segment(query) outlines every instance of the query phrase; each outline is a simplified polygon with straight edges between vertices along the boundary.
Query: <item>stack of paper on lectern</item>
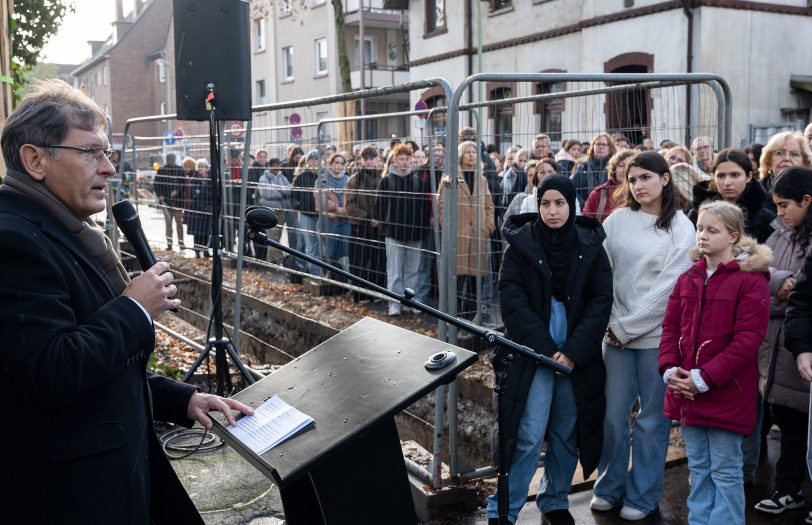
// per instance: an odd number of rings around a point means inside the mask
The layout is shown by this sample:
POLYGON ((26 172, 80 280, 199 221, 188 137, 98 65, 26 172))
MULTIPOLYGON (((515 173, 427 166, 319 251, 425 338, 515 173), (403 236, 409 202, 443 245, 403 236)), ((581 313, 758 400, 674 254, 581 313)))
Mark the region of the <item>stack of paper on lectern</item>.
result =
POLYGON ((309 416, 304 414, 275 395, 256 409, 253 416, 245 416, 238 420, 236 425, 226 428, 230 433, 257 455, 261 455, 309 425, 315 420, 309 416))

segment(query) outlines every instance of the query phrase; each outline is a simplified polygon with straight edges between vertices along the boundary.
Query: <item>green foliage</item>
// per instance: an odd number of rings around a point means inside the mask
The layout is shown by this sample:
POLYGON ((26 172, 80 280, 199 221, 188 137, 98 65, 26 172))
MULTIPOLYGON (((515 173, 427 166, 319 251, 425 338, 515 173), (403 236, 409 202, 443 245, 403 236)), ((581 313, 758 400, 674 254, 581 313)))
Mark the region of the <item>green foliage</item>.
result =
POLYGON ((147 369, 155 374, 164 376, 181 381, 184 375, 184 371, 169 364, 163 364, 159 362, 157 356, 153 352, 148 360, 147 369))
POLYGON ((66 15, 75 11, 75 4, 66 0, 14 0, 14 11, 10 21, 10 33, 12 37, 12 60, 11 65, 14 82, 15 101, 18 91, 25 84, 25 74, 36 64, 44 46, 57 31, 66 15))

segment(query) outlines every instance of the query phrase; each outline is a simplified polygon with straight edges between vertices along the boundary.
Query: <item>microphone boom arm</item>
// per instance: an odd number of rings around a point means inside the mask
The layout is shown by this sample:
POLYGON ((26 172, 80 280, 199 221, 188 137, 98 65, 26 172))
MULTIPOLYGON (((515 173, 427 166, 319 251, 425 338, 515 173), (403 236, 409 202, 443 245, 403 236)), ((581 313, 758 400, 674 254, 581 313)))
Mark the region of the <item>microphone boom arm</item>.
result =
POLYGON ((398 294, 376 284, 273 240, 268 237, 262 228, 273 227, 277 224, 275 214, 267 207, 253 206, 246 212, 246 221, 250 228, 248 236, 252 241, 272 247, 342 276, 368 289, 385 295, 409 307, 415 308, 434 317, 480 337, 489 343, 505 348, 539 365, 550 368, 557 372, 567 375, 571 374, 572 369, 546 356, 537 353, 528 347, 515 343, 493 330, 488 330, 414 300, 415 292, 408 287, 403 295, 398 294), (274 215, 269 221, 267 211, 274 215), (257 220, 257 216, 264 220, 257 220))

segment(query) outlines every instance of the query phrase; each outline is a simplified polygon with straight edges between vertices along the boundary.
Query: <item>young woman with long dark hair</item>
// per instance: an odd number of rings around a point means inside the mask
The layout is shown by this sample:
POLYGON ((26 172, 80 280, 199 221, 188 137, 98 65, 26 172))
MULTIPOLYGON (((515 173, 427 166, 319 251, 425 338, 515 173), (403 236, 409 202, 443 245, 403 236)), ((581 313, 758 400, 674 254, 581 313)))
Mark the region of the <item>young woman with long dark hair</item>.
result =
POLYGON ((704 182, 700 182, 693 187, 693 199, 692 208, 687 217, 696 222, 699 208, 705 201, 722 200, 736 204, 742 209, 745 219, 745 234, 763 244, 773 232, 772 222, 776 215, 764 206, 769 197, 763 187, 755 178, 750 160, 744 151, 736 148, 726 148, 719 152, 711 164, 711 180, 704 182))
POLYGON ((810 383, 803 379, 790 352, 785 351, 783 325, 788 296, 795 286, 805 259, 812 251, 812 170, 801 167, 791 167, 782 172, 772 185, 772 199, 776 206, 778 217, 773 223, 775 231, 765 244, 773 250, 770 289, 772 295, 770 321, 766 336, 759 352, 759 369, 763 394, 774 422, 781 429, 781 452, 776 465, 774 489, 771 495, 756 504, 756 510, 771 514, 779 514, 786 510, 803 507, 805 503, 801 488, 805 475, 806 436, 808 421, 810 383))
POLYGON ((603 223, 607 238, 604 244, 612 266, 614 298, 611 316, 603 347, 603 355, 607 373, 603 447, 591 506, 592 510, 605 511, 622 504, 621 517, 628 520, 642 519, 656 510, 663 490, 664 465, 668 447, 670 423, 663 415, 665 386, 658 372, 657 360, 664 314, 669 296, 679 276, 691 266, 689 251, 694 246, 694 227, 676 204, 675 191, 667 162, 659 153, 649 151, 637 154, 627 165, 622 194, 625 201, 603 223), (630 434, 631 409, 639 396, 640 406, 633 429, 630 434), (632 437, 632 466, 629 470, 630 442, 632 437))

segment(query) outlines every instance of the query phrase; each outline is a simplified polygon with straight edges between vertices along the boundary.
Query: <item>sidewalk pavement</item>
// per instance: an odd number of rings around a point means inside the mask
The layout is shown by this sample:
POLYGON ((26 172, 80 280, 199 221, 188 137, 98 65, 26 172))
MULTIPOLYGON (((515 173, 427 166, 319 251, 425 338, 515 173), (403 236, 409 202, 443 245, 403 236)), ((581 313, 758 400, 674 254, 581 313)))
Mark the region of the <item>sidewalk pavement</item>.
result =
MULTIPOLYGON (((278 488, 226 445, 214 451, 196 453, 184 459, 173 460, 172 464, 189 494, 208 525, 284 525, 284 516, 278 488)), ((775 464, 779 451, 779 442, 771 438, 768 442, 769 453, 766 461, 760 464, 755 485, 746 489, 746 524, 751 525, 802 525, 806 510, 788 511, 779 516, 769 516, 753 510, 753 505, 772 491, 775 464)), ((666 469, 664 493, 657 513, 636 523, 643 525, 681 525, 687 523, 688 469, 684 462, 666 469)), ((577 524, 614 525, 629 524, 620 518, 618 509, 603 513, 593 513, 589 508, 591 488, 570 494, 570 508, 577 524)), ((437 521, 431 525, 487 525, 487 519, 482 508, 471 515, 451 521, 437 521)), ((538 525, 542 523, 540 513, 532 500, 524 506, 516 525, 538 525)), ((807 500, 812 502, 812 488, 807 481, 804 487, 807 500)))

